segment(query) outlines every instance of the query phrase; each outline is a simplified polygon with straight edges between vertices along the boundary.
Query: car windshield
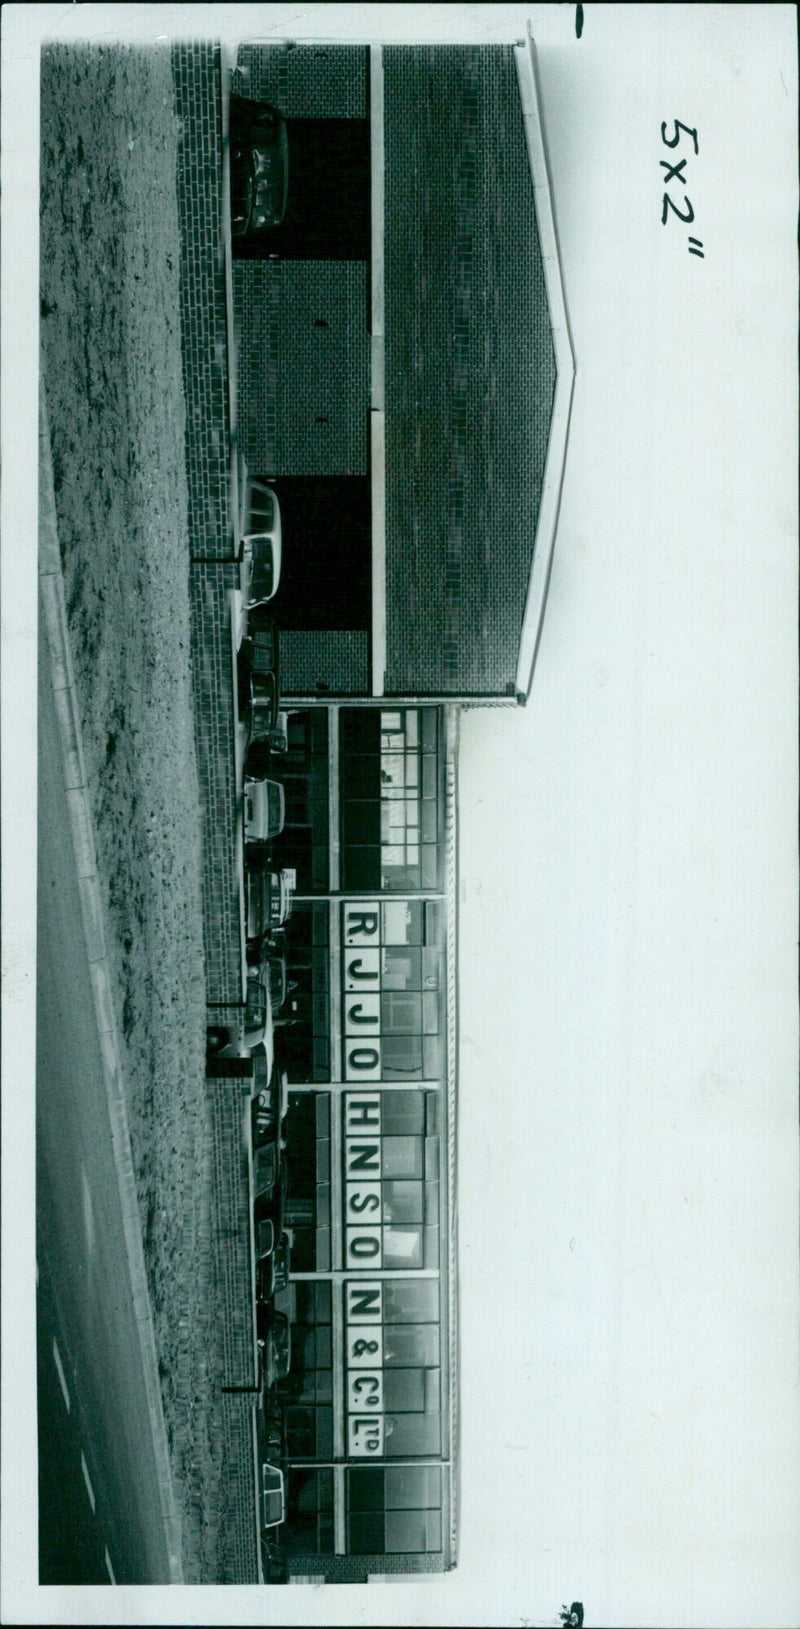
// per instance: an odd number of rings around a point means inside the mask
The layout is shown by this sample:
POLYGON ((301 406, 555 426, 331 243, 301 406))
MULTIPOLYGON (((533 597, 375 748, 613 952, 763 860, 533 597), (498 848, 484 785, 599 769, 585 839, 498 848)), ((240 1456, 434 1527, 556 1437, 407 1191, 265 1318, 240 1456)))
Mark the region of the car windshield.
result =
POLYGON ((271 831, 277 831, 283 823, 284 805, 283 790, 279 783, 269 782, 269 825, 271 831))
POLYGON ((267 536, 253 536, 252 541, 252 564, 250 594, 252 599, 262 599, 272 595, 274 575, 274 561, 272 540, 267 536))
POLYGON ((249 506, 249 518, 248 531, 255 533, 260 532, 267 532, 273 529, 275 518, 275 503, 273 494, 270 489, 256 482, 252 482, 250 487, 249 506))
POLYGON ((266 990, 262 983, 252 980, 248 981, 245 1017, 245 1024, 247 1028, 256 1028, 264 1023, 266 1015, 266 990))

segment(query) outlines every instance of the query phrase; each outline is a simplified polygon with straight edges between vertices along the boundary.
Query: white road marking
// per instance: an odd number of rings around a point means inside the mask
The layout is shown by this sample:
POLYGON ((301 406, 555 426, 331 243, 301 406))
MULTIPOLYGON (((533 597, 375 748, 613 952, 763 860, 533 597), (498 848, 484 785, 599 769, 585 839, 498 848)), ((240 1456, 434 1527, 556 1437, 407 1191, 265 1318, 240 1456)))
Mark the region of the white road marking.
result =
POLYGON ((81 1453, 81 1467, 93 1515, 95 1513, 96 1505, 95 1497, 85 1459, 83 1453, 81 1453))
POLYGON ((112 1584, 116 1585, 116 1580, 107 1548, 106 1547, 104 1556, 106 1569, 110 1578, 112 1584))
POLYGON ((84 1225, 87 1243, 90 1254, 94 1251, 95 1239, 95 1230, 92 1199, 88 1181, 85 1170, 81 1167, 81 1179, 84 1225))
POLYGON ((63 1396, 67 1412, 71 1411, 71 1404, 63 1367, 61 1358, 57 1343, 55 1338, 53 1338, 53 1355, 63 1396))

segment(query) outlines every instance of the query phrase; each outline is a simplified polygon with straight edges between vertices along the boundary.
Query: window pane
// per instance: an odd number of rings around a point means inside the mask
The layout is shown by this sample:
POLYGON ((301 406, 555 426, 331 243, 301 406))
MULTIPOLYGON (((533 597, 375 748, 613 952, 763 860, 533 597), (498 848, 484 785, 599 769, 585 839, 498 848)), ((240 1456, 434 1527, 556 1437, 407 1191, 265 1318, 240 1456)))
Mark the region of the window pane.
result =
POLYGON ((345 801, 342 812, 342 840, 346 845, 373 844, 380 841, 381 821, 381 804, 376 800, 345 801))
MULTIPOLYGON (((422 1063, 423 1059, 422 1038, 418 1036, 387 1035, 383 1037, 382 1054, 385 1077, 399 1076, 408 1079, 422 1079, 422 1063)), ((387 1172, 391 1175, 415 1175, 414 1171, 397 1170, 387 1172)))
POLYGON ((437 717, 435 709, 426 708, 421 711, 422 741, 423 747, 427 750, 435 750, 437 742, 437 717))
POLYGON ((416 710, 412 709, 407 709, 405 715, 405 727, 406 739, 409 746, 417 746, 419 737, 419 716, 416 710))
POLYGON ((384 1330, 384 1362, 387 1367, 435 1366, 439 1362, 440 1352, 439 1323, 415 1323, 387 1325, 384 1330))
POLYGON ((404 776, 404 757, 402 753, 384 753, 381 758, 381 786, 403 787, 405 783, 404 776))
POLYGON ((382 964, 382 983, 385 990, 420 989, 421 955, 419 948, 408 948, 387 949, 383 951, 382 964))
POLYGON ((420 945, 422 941, 423 916, 421 902, 385 902, 383 906, 383 943, 391 945, 420 945))
POLYGON ((426 1371, 420 1368, 412 1368, 406 1369, 392 1368, 385 1371, 384 1380, 384 1407, 387 1412, 425 1412, 425 1389, 424 1378, 426 1371))
MULTIPOLYGON (((386 1473, 381 1467, 354 1468, 348 1471, 348 1489, 349 1507, 351 1511, 375 1512, 383 1510, 384 1498, 384 1477, 386 1473)), ((422 1505, 428 1501, 419 1501, 422 1505)))
POLYGON ((382 1173, 385 1178, 400 1177, 420 1179, 423 1175, 423 1139, 418 1136, 383 1136, 382 1141, 382 1173))
POLYGON ((404 1553, 425 1553, 427 1532, 426 1523, 426 1512, 421 1510, 405 1510, 401 1511, 387 1511, 385 1519, 386 1525, 386 1551, 393 1554, 404 1553))
POLYGON ((427 1543, 426 1548, 428 1553, 439 1553, 442 1548, 442 1522, 441 1511, 437 1509, 428 1509, 425 1513, 427 1543))
POLYGON ((370 708, 345 709, 340 713, 341 745, 342 756, 354 752, 378 752, 381 724, 380 713, 370 708))
POLYGON ((439 997, 436 992, 426 992, 423 997, 423 1033, 428 1034, 437 1034, 440 1027, 441 1018, 439 997))
POLYGON ((384 1136, 421 1134, 424 1129, 424 1121, 426 1110, 426 1099, 428 1094, 416 1089, 402 1091, 387 1091, 382 1094, 382 1131, 384 1136))
POLYGON ((426 1035, 423 1040, 423 1050, 424 1078, 432 1080, 440 1079, 444 1072, 444 1037, 441 1031, 434 1036, 426 1035))
POLYGON ((437 791, 437 758, 432 755, 424 755, 422 759, 422 792, 423 798, 435 798, 437 791))
POLYGON ((364 892, 380 889, 381 883, 380 846, 362 847, 344 848, 343 855, 344 887, 364 892))
POLYGON ((396 1224, 414 1224, 423 1222, 423 1184, 418 1181, 389 1181, 382 1184, 383 1221, 396 1224))
POLYGON ((383 1263, 386 1268, 406 1268, 421 1267, 423 1263, 422 1227, 396 1228, 385 1226, 383 1230, 383 1263))
POLYGON ((440 1194, 438 1181, 426 1181, 424 1187, 424 1219, 429 1226, 438 1225, 439 1217, 439 1206, 440 1194))
POLYGON ((385 1469, 385 1494, 386 1508, 394 1510, 417 1508, 421 1509, 430 1508, 438 1510, 441 1505, 441 1474, 439 1466, 392 1466, 385 1469))
POLYGON ((384 1553, 384 1514, 354 1513, 349 1517, 349 1552, 357 1555, 380 1554, 384 1553))
POLYGON ((435 1357, 429 1361, 438 1362, 438 1341, 439 1289, 438 1281, 434 1279, 423 1279, 412 1281, 385 1281, 384 1286, 384 1315, 386 1324, 437 1324, 435 1357))
POLYGON ((421 807, 421 833, 423 840, 436 843, 438 835, 438 827, 437 806, 435 800, 423 800, 421 807))
POLYGON ((381 1034, 408 1034, 419 1035, 422 1027, 422 1003, 420 995, 410 994, 396 994, 390 993, 383 996, 381 1002, 381 1034))
POLYGON ((405 862, 405 851, 403 846, 399 845, 383 845, 381 852, 381 859, 382 867, 389 868, 403 866, 405 862))
POLYGON ((387 1415, 385 1422, 385 1450, 387 1457, 396 1458, 438 1454, 441 1450, 440 1415, 410 1414, 387 1415))
POLYGON ((399 731, 402 727, 402 720, 400 711, 382 711, 380 715, 380 725, 381 731, 399 731))
POLYGON ((421 878, 423 887, 435 887, 438 881, 439 863, 438 850, 435 845, 427 844, 422 844, 420 852, 421 856, 421 878))

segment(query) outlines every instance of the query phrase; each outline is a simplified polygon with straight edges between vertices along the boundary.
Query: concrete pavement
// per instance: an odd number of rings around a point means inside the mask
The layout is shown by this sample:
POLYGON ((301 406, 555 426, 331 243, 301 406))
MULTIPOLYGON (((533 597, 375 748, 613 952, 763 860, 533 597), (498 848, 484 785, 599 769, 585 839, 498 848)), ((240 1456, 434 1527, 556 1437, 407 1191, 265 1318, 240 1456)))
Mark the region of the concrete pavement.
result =
POLYGON ((39 686, 39 916, 37 935, 37 1220, 46 1280, 58 1287, 63 1338, 78 1355, 86 1391, 85 1414, 105 1443, 106 1479, 127 1526, 140 1526, 136 1562, 148 1569, 138 1580, 182 1581, 180 1523, 173 1488, 144 1258, 133 1162, 103 926, 100 888, 67 629, 45 413, 40 420, 40 565, 41 613, 39 686))

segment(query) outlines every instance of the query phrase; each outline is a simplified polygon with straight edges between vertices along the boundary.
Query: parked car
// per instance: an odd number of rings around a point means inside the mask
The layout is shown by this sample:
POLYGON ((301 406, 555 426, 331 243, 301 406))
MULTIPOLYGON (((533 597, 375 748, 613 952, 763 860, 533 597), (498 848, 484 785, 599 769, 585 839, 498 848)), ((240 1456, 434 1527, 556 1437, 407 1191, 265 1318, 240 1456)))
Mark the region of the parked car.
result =
POLYGON ((279 710, 279 644, 277 632, 271 619, 265 619, 263 627, 253 629, 242 640, 237 655, 238 700, 240 717, 247 722, 248 733, 246 750, 245 773, 258 778, 269 772, 269 755, 285 753, 288 747, 288 717, 279 710))
MULTIPOLYGON (((246 897, 246 940, 261 945, 265 936, 275 931, 287 921, 291 913, 293 893, 297 874, 293 869, 285 869, 278 873, 257 864, 258 853, 246 853, 245 893, 246 897)), ((255 954, 260 955, 260 949, 255 954)))
POLYGON ((259 1404, 256 1414, 256 1424, 258 1451, 262 1459, 279 1464, 285 1459, 286 1437, 285 1417, 283 1405, 274 1395, 268 1394, 259 1404))
POLYGON ((238 525, 240 580, 243 607, 249 611, 270 601, 277 592, 280 583, 282 548, 282 525, 280 505, 277 494, 271 486, 250 475, 243 454, 238 454, 238 483, 239 505, 238 525))
POLYGON ((279 932, 275 937, 269 934, 247 946, 247 959, 249 964, 257 967, 263 981, 269 990, 273 1014, 276 1018, 284 1005, 288 989, 286 951, 283 935, 279 932))
POLYGON ((262 1466, 261 1499, 261 1527, 265 1530, 278 1526, 285 1520, 286 1506, 284 1473, 281 1468, 265 1461, 262 1466))
POLYGON ((285 822, 285 790, 280 782, 270 779, 252 779, 248 777, 244 782, 244 826, 245 842, 269 842, 281 834, 285 822))
POLYGON ((254 1225, 256 1236, 266 1243, 266 1237, 261 1231, 263 1222, 271 1222, 274 1232, 274 1240, 278 1240, 284 1230, 286 1206, 288 1190, 288 1173, 285 1155, 282 1155, 279 1161, 277 1178, 271 1191, 267 1191, 254 1197, 254 1225))
POLYGON ((207 1053, 220 1057, 241 1057, 251 1053, 257 1048, 262 1048, 271 1071, 274 1059, 274 1031, 272 1010, 267 987, 260 977, 257 969, 249 969, 247 979, 246 1002, 234 1020, 207 1026, 206 1035, 207 1053))
POLYGON ((260 1366, 262 1407, 268 1407, 269 1394, 278 1381, 288 1377, 291 1364, 290 1322, 287 1315, 259 1302, 256 1308, 258 1345, 260 1366))
POLYGON ((230 100, 231 186, 231 227, 233 236, 238 238, 275 229, 283 221, 287 206, 289 178, 289 154, 286 122, 278 108, 268 102, 260 102, 233 95, 230 100))
POLYGON ((288 1233, 284 1232, 271 1251, 259 1257, 257 1264, 256 1281, 256 1290, 257 1300, 264 1303, 269 1303, 274 1295, 287 1288, 289 1280, 291 1246, 288 1233))
POLYGON ((287 1562, 279 1543, 265 1534, 261 1539, 261 1562, 263 1576, 265 1583, 285 1583, 288 1579, 287 1562))
POLYGON ((288 1109, 288 1074, 274 1065, 268 1080, 255 1091, 251 1100, 251 1119, 252 1141, 254 1148, 268 1141, 279 1141, 282 1123, 288 1109))

